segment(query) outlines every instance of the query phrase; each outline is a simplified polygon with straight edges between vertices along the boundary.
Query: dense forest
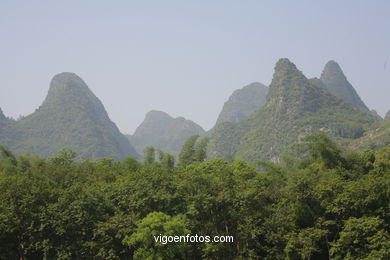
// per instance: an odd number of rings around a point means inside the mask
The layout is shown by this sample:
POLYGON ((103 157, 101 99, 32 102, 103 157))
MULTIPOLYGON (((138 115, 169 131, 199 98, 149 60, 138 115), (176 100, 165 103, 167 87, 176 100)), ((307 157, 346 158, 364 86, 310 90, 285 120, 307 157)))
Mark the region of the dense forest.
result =
POLYGON ((6 147, 1 147, 0 166, 0 259, 10 260, 15 259, 390 259, 390 146, 375 151, 369 150, 358 152, 339 147, 324 134, 307 136, 293 157, 285 158, 278 164, 262 161, 249 163, 239 160, 228 162, 222 159, 205 160, 207 141, 194 136, 186 141, 176 163, 173 156, 150 147, 146 148, 143 163, 130 157, 120 161, 104 158, 97 161, 79 160, 74 152, 65 150, 53 157, 45 159, 35 156, 15 156, 6 147), (153 235, 230 235, 234 237, 234 243, 155 243, 153 235))

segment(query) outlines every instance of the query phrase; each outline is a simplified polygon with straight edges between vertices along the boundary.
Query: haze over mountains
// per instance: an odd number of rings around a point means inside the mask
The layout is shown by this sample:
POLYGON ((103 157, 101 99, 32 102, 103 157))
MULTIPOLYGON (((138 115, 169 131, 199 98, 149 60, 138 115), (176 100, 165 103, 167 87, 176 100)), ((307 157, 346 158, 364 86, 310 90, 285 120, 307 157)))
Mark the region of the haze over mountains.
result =
POLYGON ((193 135, 210 136, 209 151, 209 158, 221 157, 227 159, 239 158, 250 161, 257 160, 271 160, 278 162, 284 156, 293 152, 305 136, 313 133, 324 132, 340 143, 357 149, 366 148, 376 149, 390 143, 390 126, 388 122, 389 112, 383 122, 369 110, 347 79, 339 65, 334 61, 329 61, 325 66, 320 78, 307 79, 289 59, 280 59, 276 64, 272 82, 269 88, 260 83, 255 82, 233 92, 229 99, 225 102, 214 127, 206 133, 201 126, 182 117, 173 118, 165 112, 152 110, 146 115, 144 120, 133 135, 124 136, 109 118, 102 103, 90 90, 83 80, 75 74, 66 72, 57 75, 52 79, 47 97, 41 106, 29 116, 16 120, 7 118, 0 109, 0 142, 18 154, 35 154, 45 157, 53 156, 63 149, 71 149, 78 153, 78 158, 90 158, 94 160, 104 157, 120 158, 140 156, 148 145, 177 156, 184 142, 193 135))

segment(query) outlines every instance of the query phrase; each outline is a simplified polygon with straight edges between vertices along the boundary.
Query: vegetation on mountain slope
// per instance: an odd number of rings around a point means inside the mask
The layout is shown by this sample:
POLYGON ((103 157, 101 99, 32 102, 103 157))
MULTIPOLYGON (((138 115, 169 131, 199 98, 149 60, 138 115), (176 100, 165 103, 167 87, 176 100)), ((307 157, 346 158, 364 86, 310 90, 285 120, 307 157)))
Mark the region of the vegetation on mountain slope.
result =
POLYGON ((349 144, 350 149, 358 150, 371 149, 376 150, 380 148, 384 147, 390 144, 390 120, 383 120, 385 121, 377 122, 371 126, 370 130, 365 133, 362 137, 355 140, 352 140, 349 144))
POLYGON ((273 79, 268 92, 266 104, 247 119, 234 125, 225 125, 212 133, 210 141, 210 156, 224 158, 235 157, 251 161, 262 159, 278 162, 284 156, 292 154, 305 135, 320 132, 325 132, 334 137, 345 139, 355 139, 361 137, 364 133, 377 119, 331 94, 327 90, 312 84, 288 59, 280 59, 276 65, 273 79))
POLYGON ((0 136, 0 143, 6 145, 18 154, 32 154, 47 157, 53 156, 63 149, 70 149, 78 152, 78 158, 83 158, 98 159, 104 157, 111 157, 117 159, 121 159, 125 157, 132 156, 136 157, 137 154, 125 136, 120 133, 117 127, 109 118, 101 102, 90 90, 81 78, 72 73, 62 73, 57 75, 52 79, 47 97, 41 106, 33 113, 19 120, 11 120, 1 129, 0 136))

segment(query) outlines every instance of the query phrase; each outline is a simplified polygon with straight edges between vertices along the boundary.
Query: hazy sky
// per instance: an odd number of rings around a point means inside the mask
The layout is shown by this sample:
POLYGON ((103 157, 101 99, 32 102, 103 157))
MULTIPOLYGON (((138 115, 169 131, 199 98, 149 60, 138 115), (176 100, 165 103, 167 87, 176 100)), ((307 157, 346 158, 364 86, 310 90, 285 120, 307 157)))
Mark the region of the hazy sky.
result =
POLYGON ((206 129, 212 128, 224 103, 233 91, 256 80, 267 85, 271 82, 275 62, 282 57, 288 57, 308 77, 319 76, 325 63, 332 58, 338 62, 348 78, 366 104, 383 115, 390 107, 390 1, 312 1, 238 1, 177 0, 151 1, 29 1, 1 0, 0 8, 0 106, 6 115, 14 118, 32 113, 44 100, 52 77, 59 72, 70 71, 79 75, 103 103, 110 117, 124 133, 132 133, 150 109, 162 110, 174 116, 181 116, 193 120, 206 129))

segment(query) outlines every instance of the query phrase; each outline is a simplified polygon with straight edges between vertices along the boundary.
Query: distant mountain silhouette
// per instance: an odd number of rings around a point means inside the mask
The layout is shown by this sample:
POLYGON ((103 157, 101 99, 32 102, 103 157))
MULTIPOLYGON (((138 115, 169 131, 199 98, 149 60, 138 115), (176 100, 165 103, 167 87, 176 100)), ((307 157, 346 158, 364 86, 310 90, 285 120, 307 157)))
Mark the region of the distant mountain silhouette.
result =
POLYGON ((128 137, 130 141, 134 146, 139 154, 143 154, 144 149, 148 146, 151 146, 177 156, 180 151, 182 146, 189 137, 193 135, 200 135, 204 134, 203 128, 192 121, 184 119, 183 117, 173 118, 171 116, 164 112, 153 110, 146 114, 144 121, 138 127, 133 135, 129 135, 128 137))
POLYGON ((347 102, 348 102, 361 109, 361 110, 369 112, 369 110, 359 96, 356 91, 353 87, 348 81, 342 70, 337 62, 333 61, 329 61, 325 66, 321 75, 320 79, 331 93, 347 102))

